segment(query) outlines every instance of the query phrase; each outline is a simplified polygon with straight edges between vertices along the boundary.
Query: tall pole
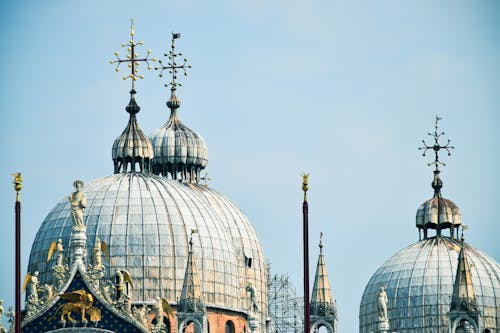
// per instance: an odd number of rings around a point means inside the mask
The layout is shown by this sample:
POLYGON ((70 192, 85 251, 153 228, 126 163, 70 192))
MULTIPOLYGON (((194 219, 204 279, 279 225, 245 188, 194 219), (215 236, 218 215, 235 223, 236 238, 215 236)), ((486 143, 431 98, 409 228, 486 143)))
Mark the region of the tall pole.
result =
POLYGON ((20 192, 22 188, 22 180, 21 173, 19 172, 12 175, 15 177, 14 182, 14 188, 16 192, 15 213, 15 237, 16 241, 15 250, 15 333, 21 333, 21 211, 20 192))
POLYGON ((303 179, 302 190, 304 191, 303 212, 303 255, 304 273, 303 271, 304 277, 304 333, 310 333, 310 319, 309 286, 309 258, 308 247, 309 249, 308 240, 308 205, 307 201, 308 181, 308 174, 303 174, 303 179))

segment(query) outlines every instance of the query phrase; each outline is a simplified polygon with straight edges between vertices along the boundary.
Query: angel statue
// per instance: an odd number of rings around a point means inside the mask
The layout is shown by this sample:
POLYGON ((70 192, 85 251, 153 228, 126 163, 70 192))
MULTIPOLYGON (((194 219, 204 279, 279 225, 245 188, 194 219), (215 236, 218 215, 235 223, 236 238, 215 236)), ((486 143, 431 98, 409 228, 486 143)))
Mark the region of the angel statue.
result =
POLYGON ((87 202, 86 198, 81 190, 84 184, 82 180, 77 180, 72 184, 75 188, 75 192, 74 192, 69 195, 69 200, 71 204, 72 208, 73 224, 73 230, 85 231, 85 226, 83 218, 84 211, 86 206, 87 202))
POLYGON ((57 241, 53 241, 50 245, 47 258, 48 263, 51 259, 55 251, 56 257, 56 266, 63 266, 64 252, 64 248, 62 243, 62 239, 59 238, 57 241))
POLYGON ((127 271, 123 270, 121 270, 116 272, 115 277, 116 297, 117 301, 122 301, 129 298, 130 289, 134 289, 133 288, 132 280, 130 275, 127 271))
POLYGON ((97 237, 96 242, 94 249, 94 256, 93 261, 94 267, 93 265, 94 270, 100 269, 104 269, 104 265, 102 263, 102 253, 104 253, 109 263, 110 258, 108 249, 107 244, 103 241, 99 240, 97 237))
POLYGON ((41 304, 40 304, 38 296, 38 285, 39 283, 38 278, 39 272, 35 271, 32 276, 29 272, 25 275, 24 284, 24 288, 22 289, 26 291, 26 300, 25 304, 26 310, 26 316, 30 316, 37 312, 38 309, 41 304))
POLYGON ((163 318, 164 314, 170 315, 173 314, 173 310, 168 302, 165 298, 156 297, 156 302, 153 306, 150 313, 154 314, 154 318, 156 322, 155 327, 160 329, 163 324, 163 318))
POLYGON ((250 311, 256 312, 258 311, 258 307, 256 303, 256 293, 255 288, 251 285, 253 284, 248 284, 246 288, 246 291, 249 293, 250 297, 250 311))
POLYGON ((27 300, 30 299, 37 303, 38 299, 38 285, 39 283, 38 278, 39 272, 35 271, 32 276, 29 272, 28 272, 24 280, 24 289, 27 293, 26 298, 27 300))

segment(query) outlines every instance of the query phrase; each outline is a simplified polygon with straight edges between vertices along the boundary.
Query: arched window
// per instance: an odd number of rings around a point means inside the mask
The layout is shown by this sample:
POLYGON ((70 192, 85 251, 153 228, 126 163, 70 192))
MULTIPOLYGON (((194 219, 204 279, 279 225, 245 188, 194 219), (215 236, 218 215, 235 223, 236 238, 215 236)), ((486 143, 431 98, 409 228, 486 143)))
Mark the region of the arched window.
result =
POLYGON ((235 328, 234 323, 230 320, 228 320, 225 325, 225 333, 235 333, 235 328))

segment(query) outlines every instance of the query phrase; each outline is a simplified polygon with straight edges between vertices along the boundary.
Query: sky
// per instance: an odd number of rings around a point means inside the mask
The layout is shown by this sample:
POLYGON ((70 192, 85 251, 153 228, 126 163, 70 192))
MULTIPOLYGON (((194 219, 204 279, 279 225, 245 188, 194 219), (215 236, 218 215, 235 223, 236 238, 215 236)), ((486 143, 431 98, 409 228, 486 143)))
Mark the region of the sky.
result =
MULTIPOLYGON (((22 171, 24 179, 22 194, 22 275, 26 273, 30 248, 40 224, 55 204, 69 193, 76 178, 87 182, 112 173, 111 145, 126 125, 129 81, 123 81, 108 62, 129 38, 130 17, 134 17, 136 38, 145 42, 140 54, 151 48, 153 56, 160 57, 168 49, 172 31, 183 34, 176 44, 193 66, 176 95, 183 101, 178 113, 183 122, 203 136, 208 145, 210 185, 230 198, 246 213, 256 230, 274 274, 288 274, 298 293, 302 295, 301 172, 310 172, 310 272, 314 274, 318 252, 319 232, 324 232, 324 250, 334 296, 337 302, 340 332, 357 332, 359 304, 365 286, 376 269, 395 253, 419 240, 414 215, 420 204, 432 197, 432 168, 417 149, 433 128, 435 115, 443 118, 439 125, 456 149, 442 160, 448 164, 442 168, 443 195, 460 206, 468 242, 500 262, 500 226, 497 213, 500 201, 500 87, 500 3, 496 1, 338 1, 330 0, 176 1, 2 1, 0 7, 2 77, 0 95, 2 102, 0 184, 1 255, 0 294, 6 305, 14 305, 14 195, 11 172, 22 171)), ((157 73, 144 71, 145 79, 137 82, 138 120, 147 135, 163 125, 170 113, 165 105, 169 95, 157 73)))

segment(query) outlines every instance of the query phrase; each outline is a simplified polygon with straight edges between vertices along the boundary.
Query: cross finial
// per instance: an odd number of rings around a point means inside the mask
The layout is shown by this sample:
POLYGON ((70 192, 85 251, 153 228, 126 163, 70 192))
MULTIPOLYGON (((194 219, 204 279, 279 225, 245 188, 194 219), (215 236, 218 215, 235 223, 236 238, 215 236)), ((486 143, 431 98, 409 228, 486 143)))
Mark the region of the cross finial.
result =
POLYGON ((320 243, 319 241, 320 254, 322 253, 323 245, 323 232, 320 232, 320 243))
POLYGON ((423 150, 423 156, 427 156, 426 155, 427 150, 433 150, 435 154, 435 158, 433 162, 428 163, 428 166, 435 165, 435 170, 439 172, 439 165, 445 166, 446 164, 439 160, 439 151, 442 149, 447 150, 448 156, 452 155, 450 149, 454 149, 454 146, 450 146, 450 142, 449 138, 447 142, 444 146, 439 143, 439 138, 446 133, 443 132, 439 133, 438 130, 438 123, 442 118, 436 116, 434 125, 435 129, 434 133, 428 133, 428 135, 433 137, 434 141, 434 145, 427 145, 424 139, 422 141, 425 146, 417 148, 420 150, 423 150))
POLYGON ((181 37, 181 33, 172 33, 171 47, 169 52, 163 55, 169 59, 166 65, 163 64, 162 60, 159 60, 161 67, 155 67, 155 70, 160 70, 159 77, 163 77, 163 71, 168 70, 171 75, 171 81, 165 84, 165 88, 170 86, 170 90, 175 91, 177 86, 182 86, 182 84, 177 82, 177 78, 178 70, 182 70, 185 76, 187 76, 187 69, 193 68, 191 66, 186 64, 188 60, 184 57, 182 65, 177 64, 176 59, 177 57, 181 57, 183 53, 175 53, 175 40, 181 37))
POLYGON ((130 78, 132 83, 132 90, 134 90, 134 84, 137 78, 143 79, 145 75, 139 75, 139 69, 138 69, 140 62, 146 62, 148 71, 152 68, 148 61, 156 62, 156 58, 149 58, 152 50, 147 50, 147 54, 144 58, 140 58, 135 49, 137 45, 142 45, 145 43, 141 40, 138 44, 134 40, 135 32, 133 19, 131 19, 130 40, 126 43, 121 44, 122 47, 127 47, 128 55, 127 53, 126 59, 121 59, 119 56, 119 52, 115 50, 114 55, 116 56, 116 60, 110 60, 110 64, 116 64, 115 71, 119 72, 120 68, 119 67, 121 63, 128 63, 128 66, 131 70, 130 74, 122 76, 123 80, 130 78))

